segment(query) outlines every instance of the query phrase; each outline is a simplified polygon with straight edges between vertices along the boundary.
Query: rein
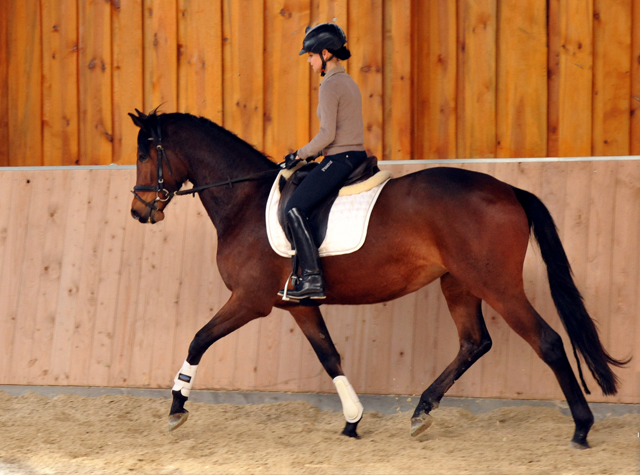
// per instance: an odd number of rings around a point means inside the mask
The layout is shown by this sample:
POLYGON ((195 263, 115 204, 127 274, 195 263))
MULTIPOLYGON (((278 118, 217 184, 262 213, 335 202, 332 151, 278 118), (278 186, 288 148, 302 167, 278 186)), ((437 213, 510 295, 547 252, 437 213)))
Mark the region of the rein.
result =
MULTIPOLYGON (((228 186, 230 189, 234 183, 256 180, 261 177, 280 172, 279 168, 256 173, 248 176, 236 178, 199 186, 186 190, 178 190, 170 193, 164 186, 163 167, 163 160, 165 160, 169 169, 169 173, 173 175, 170 164, 165 151, 162 145, 162 139, 159 118, 158 119, 156 137, 157 143, 156 147, 157 151, 157 183, 155 186, 151 185, 135 185, 132 191, 136 199, 143 203, 148 208, 158 211, 157 202, 166 202, 173 198, 173 196, 178 196, 191 194, 195 196, 195 193, 211 188, 223 186, 228 186), (156 191, 156 198, 151 202, 147 202, 138 195, 137 191, 156 191)), ((153 138, 148 139, 153 141, 153 138)))
POLYGON ((181 195, 194 194, 203 190, 215 187, 224 186, 226 185, 230 188, 232 188, 232 184, 246 181, 250 181, 258 179, 269 174, 276 173, 280 171, 276 169, 256 173, 243 177, 233 179, 229 178, 227 180, 214 183, 190 188, 192 189, 176 191, 170 194, 171 196, 175 195, 179 196, 181 195))

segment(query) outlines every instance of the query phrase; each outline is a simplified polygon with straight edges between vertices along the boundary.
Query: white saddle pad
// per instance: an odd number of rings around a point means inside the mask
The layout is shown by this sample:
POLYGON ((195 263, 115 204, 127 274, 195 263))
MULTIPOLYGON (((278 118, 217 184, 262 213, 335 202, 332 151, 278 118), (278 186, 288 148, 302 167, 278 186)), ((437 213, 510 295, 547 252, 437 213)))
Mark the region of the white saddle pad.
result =
MULTIPOLYGON (((361 193, 337 197, 331 209, 325 238, 319 249, 319 256, 332 256, 346 254, 357 251, 364 243, 366 238, 369 219, 378 196, 390 178, 390 174, 385 174, 381 184, 361 193)), ((290 257, 294 254, 277 217, 278 206, 280 198, 279 184, 281 172, 275 180, 268 199, 266 210, 266 225, 269 242, 276 253, 284 257, 290 257)))

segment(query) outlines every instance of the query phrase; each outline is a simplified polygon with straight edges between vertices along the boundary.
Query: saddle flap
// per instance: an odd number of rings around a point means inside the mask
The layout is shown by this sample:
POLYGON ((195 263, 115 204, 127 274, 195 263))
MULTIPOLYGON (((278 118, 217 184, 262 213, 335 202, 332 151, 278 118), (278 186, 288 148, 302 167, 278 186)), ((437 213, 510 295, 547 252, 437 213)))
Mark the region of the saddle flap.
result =
MULTIPOLYGON (((281 175, 279 184, 280 192, 280 201, 278 207, 278 220, 285 233, 285 234, 291 244, 292 240, 286 225, 286 218, 284 212, 286 204, 292 194, 314 168, 320 164, 317 162, 311 162, 299 168, 287 179, 281 175)), ((330 211, 332 206, 339 194, 340 189, 337 189, 326 198, 313 209, 307 217, 311 225, 313 237, 317 247, 320 247, 325 238, 326 234, 330 211)), ((377 165, 377 158, 372 156, 363 161, 363 163, 356 167, 348 177, 342 187, 349 186, 367 180, 380 171, 377 165)))

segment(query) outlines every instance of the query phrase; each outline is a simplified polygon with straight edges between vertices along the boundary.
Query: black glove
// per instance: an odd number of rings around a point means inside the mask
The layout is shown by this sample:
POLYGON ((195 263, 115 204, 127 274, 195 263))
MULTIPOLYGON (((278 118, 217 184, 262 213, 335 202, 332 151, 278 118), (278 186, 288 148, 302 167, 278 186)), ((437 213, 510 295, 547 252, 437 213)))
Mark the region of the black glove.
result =
POLYGON ((280 164, 286 169, 290 169, 296 166, 298 162, 302 161, 300 159, 296 159, 297 155, 297 151, 294 152, 289 154, 287 154, 284 158, 284 164, 280 164))

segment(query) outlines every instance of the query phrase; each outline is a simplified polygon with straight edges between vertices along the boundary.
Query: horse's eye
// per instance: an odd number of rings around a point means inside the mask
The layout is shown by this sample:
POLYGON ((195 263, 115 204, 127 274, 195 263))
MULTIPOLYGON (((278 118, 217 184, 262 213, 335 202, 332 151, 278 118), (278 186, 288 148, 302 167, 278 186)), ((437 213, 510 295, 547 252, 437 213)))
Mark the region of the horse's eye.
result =
POLYGON ((144 154, 140 153, 138 156, 138 160, 141 162, 145 162, 148 158, 148 156, 144 154))

